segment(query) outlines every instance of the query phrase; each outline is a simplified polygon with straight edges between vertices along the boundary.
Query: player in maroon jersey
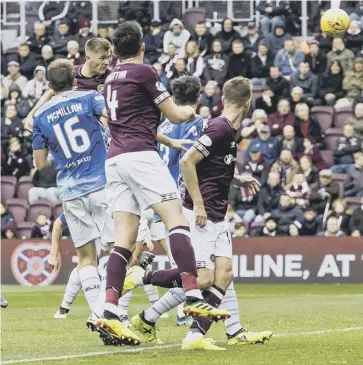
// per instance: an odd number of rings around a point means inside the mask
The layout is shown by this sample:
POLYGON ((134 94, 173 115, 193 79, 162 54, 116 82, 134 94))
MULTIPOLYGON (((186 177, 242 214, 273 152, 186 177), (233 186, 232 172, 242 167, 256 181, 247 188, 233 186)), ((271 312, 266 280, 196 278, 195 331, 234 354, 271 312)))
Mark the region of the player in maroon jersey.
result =
MULTIPOLYGON (((74 72, 76 83, 75 87, 80 90, 96 90, 103 93, 105 80, 111 72, 108 68, 111 51, 111 43, 105 39, 99 38, 93 38, 88 40, 85 47, 86 62, 85 63, 74 68, 74 72)), ((36 111, 54 96, 53 90, 48 90, 39 100, 27 117, 24 121, 24 128, 32 132, 33 118, 36 111)))
POLYGON ((135 287, 143 280, 144 270, 135 266, 125 282, 126 270, 136 239, 141 210, 151 207, 160 216, 169 232, 171 252, 179 269, 163 271, 163 280, 168 281, 170 275, 178 274, 186 294, 186 304, 185 311, 197 315, 210 317, 214 319, 231 316, 228 312, 214 307, 205 302, 197 284, 197 272, 194 252, 190 240, 190 232, 187 220, 183 215, 180 201, 177 196, 177 186, 166 165, 160 157, 157 151, 157 128, 160 118, 160 112, 172 122, 177 124, 193 119, 196 111, 190 106, 177 106, 161 82, 155 70, 149 65, 143 65, 145 46, 141 27, 136 21, 126 21, 116 29, 113 40, 115 52, 120 61, 106 80, 104 95, 107 103, 108 125, 112 139, 106 162, 107 190, 108 204, 113 214, 116 233, 115 246, 109 257, 107 268, 106 299, 104 317, 97 322, 104 339, 113 344, 131 344, 140 341, 136 335, 129 340, 124 340, 126 330, 119 320, 118 301, 124 287, 128 289, 135 287))

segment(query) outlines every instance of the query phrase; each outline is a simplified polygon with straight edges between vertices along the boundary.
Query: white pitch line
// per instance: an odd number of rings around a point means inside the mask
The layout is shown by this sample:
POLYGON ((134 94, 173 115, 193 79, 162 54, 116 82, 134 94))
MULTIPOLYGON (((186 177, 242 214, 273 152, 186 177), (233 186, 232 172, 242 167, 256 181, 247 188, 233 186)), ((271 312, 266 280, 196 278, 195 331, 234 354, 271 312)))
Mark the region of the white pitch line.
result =
MULTIPOLYGON (((53 357, 49 357, 28 359, 12 360, 2 361, 1 364, 6 365, 6 364, 27 363, 35 362, 48 361, 67 360, 72 359, 89 357, 103 355, 112 355, 143 352, 157 350, 165 349, 176 348, 180 347, 180 344, 169 344, 165 345, 162 345, 146 347, 141 347, 112 351, 107 351, 93 352, 75 355, 53 357)), ((352 327, 340 329, 332 329, 313 331, 302 332, 292 333, 288 333, 274 334, 273 337, 301 336, 318 335, 322 335, 327 333, 338 332, 343 332, 358 331, 363 330, 363 326, 358 327, 352 327)))

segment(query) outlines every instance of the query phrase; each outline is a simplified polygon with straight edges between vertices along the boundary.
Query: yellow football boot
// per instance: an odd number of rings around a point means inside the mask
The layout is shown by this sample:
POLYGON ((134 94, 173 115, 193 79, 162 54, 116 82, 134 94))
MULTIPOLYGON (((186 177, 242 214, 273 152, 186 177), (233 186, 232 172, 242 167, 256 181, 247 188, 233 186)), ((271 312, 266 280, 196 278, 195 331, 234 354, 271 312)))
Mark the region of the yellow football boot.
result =
POLYGON ((228 340, 228 345, 240 345, 259 344, 263 344, 267 341, 269 341, 273 334, 271 331, 255 332, 246 331, 242 331, 231 337, 228 340))
POLYGON ((215 341, 214 340, 209 338, 202 337, 196 341, 192 342, 188 342, 184 339, 182 343, 182 350, 189 350, 187 351, 196 350, 219 351, 225 351, 226 349, 215 345, 215 341))
POLYGON ((200 316, 203 317, 207 317, 212 320, 216 321, 223 320, 227 319, 231 317, 231 314, 227 311, 223 309, 219 308, 216 308, 210 305, 205 301, 201 300, 191 304, 190 305, 186 304, 183 310, 184 314, 188 315, 192 317, 200 316))
POLYGON ((157 337, 156 332, 156 327, 151 325, 147 323, 143 320, 142 315, 136 315, 131 319, 132 326, 142 334, 144 338, 146 343, 153 344, 163 344, 163 341, 157 337))
POLYGON ((142 267, 138 266, 134 266, 130 268, 127 271, 124 283, 122 294, 121 296, 125 295, 128 292, 142 285, 142 278, 144 277, 145 271, 142 267))

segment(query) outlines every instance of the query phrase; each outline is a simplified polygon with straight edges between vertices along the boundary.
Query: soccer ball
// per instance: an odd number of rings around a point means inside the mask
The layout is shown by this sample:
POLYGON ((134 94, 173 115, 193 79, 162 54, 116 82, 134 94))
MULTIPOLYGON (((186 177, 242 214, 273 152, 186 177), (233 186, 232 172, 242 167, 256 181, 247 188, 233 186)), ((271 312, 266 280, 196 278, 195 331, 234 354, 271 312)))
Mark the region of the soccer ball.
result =
POLYGON ((336 37, 340 36, 344 34, 348 28, 350 23, 350 19, 348 15, 344 10, 340 9, 329 9, 322 15, 320 24, 321 26, 321 30, 329 36, 336 37))

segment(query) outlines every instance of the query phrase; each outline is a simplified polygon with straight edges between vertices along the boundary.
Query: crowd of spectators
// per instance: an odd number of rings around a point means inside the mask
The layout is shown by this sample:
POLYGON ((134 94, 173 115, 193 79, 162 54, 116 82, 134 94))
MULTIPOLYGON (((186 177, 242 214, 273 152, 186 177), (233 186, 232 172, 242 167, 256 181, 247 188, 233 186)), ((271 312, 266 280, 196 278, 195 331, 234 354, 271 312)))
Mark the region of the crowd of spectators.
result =
MULTIPOLYGON (((179 18, 151 19, 144 3, 138 11, 120 7, 120 20, 137 19, 144 27, 145 63, 151 63, 168 89, 171 80, 182 75, 193 75, 200 78, 203 88, 198 112, 206 120, 219 115, 222 109, 221 90, 226 79, 241 75, 252 80, 254 91, 251 112, 243 122, 238 141, 239 145, 237 164, 239 171, 254 175, 261 183, 261 191, 253 198, 237 187, 231 186, 228 215, 232 234, 236 237, 290 235, 363 236, 363 57, 363 9, 344 1, 352 19, 349 29, 344 37, 332 39, 321 33, 307 42, 298 41, 292 36, 296 34, 293 2, 260 1, 258 8, 261 14, 259 29, 252 21, 243 27, 227 17, 219 27, 199 20, 193 29, 187 29, 179 18), (326 127, 317 111, 322 109, 332 116, 343 109, 347 114, 344 124, 326 127), (355 197, 355 209, 345 200, 355 197), (336 139, 331 140, 332 130, 336 139)), ((46 69, 55 58, 68 58, 77 66, 85 61, 84 47, 88 39, 97 36, 111 40, 113 28, 101 24, 98 29, 91 29, 91 2, 77 3, 76 7, 66 2, 43 2, 39 12, 39 20, 34 25, 34 32, 12 52, 2 50, 1 79, 2 175, 17 177, 32 176, 32 187, 28 193, 28 204, 35 204, 39 198, 57 202, 56 173, 54 165, 48 171, 38 172, 33 168, 31 134, 23 128, 22 121, 48 87, 46 69)), ((6 201, 2 201, 2 237, 17 237, 16 225, 6 201)), ((42 213, 36 219, 34 233, 38 237, 49 237, 52 216, 42 213)))

